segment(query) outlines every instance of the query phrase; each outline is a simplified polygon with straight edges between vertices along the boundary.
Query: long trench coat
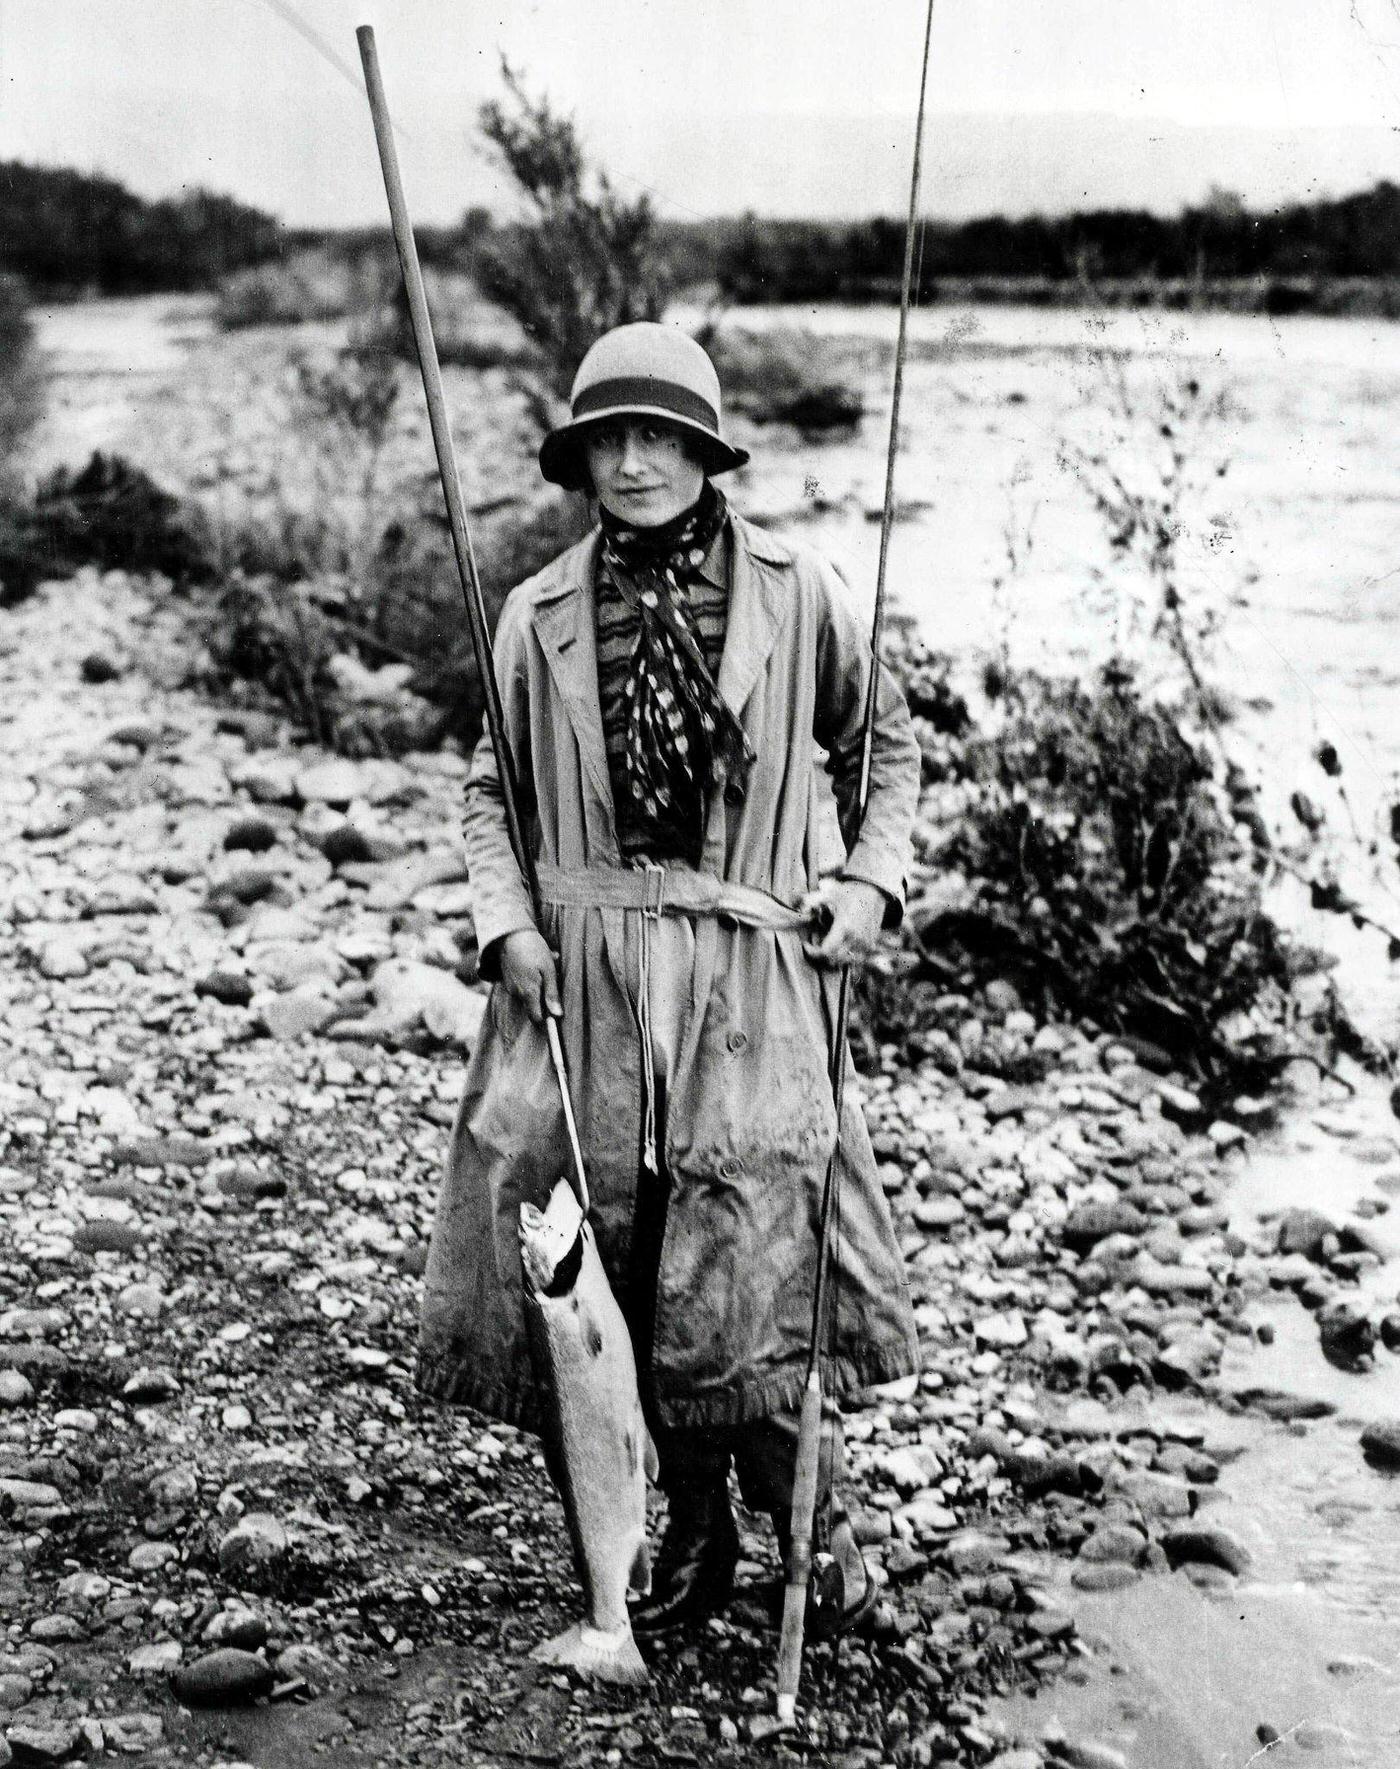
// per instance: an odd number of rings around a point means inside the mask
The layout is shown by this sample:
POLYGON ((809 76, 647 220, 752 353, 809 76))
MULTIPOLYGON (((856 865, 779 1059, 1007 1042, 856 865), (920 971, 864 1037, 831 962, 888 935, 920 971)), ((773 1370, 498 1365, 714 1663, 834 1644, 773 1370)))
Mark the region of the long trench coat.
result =
MULTIPOLYGON (((633 1259, 644 1095, 634 981, 623 970, 625 908, 562 904, 547 909, 545 935, 560 955, 563 1039, 604 1265, 624 1307, 638 1282, 655 1283, 652 1400, 667 1425, 731 1424, 796 1409, 804 1386, 822 1189, 836 1131, 827 1055, 836 979, 809 963, 795 928, 753 926, 727 915, 698 915, 692 1004, 667 1104, 664 1161, 670 1188, 657 1267, 640 1279, 633 1259)), ((903 697, 886 673, 880 678, 867 817, 851 845, 870 648, 831 566, 735 516, 729 611, 718 689, 743 722, 756 755, 741 801, 713 792, 699 871, 790 906, 818 882, 821 845, 816 741, 825 759, 848 851, 841 874, 880 886, 897 921, 909 864, 920 757, 903 697)), ((417 1378, 424 1391, 535 1430, 541 1422, 523 1315, 517 1212, 523 1198, 541 1204, 570 1161, 545 1037, 498 981, 465 1077, 427 1262, 417 1378)), ((621 869, 598 694, 594 605, 596 532, 509 595, 496 632, 496 671, 530 839, 545 870, 621 869)), ((917 1369, 917 1340, 897 1245, 861 1113, 848 1094, 841 1141, 843 1180, 831 1280, 834 1319, 825 1371, 830 1394, 848 1394, 917 1369)), ((467 787, 466 837, 478 940, 489 975, 501 936, 535 923, 505 829, 495 758, 485 736, 475 751, 467 787)))

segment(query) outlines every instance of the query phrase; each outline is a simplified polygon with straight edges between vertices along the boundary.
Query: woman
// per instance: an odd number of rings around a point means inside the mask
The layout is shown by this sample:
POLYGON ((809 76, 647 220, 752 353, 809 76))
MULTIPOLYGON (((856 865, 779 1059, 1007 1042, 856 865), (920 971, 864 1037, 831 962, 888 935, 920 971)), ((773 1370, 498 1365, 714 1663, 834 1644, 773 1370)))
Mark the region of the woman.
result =
MULTIPOLYGON (((836 1132, 827 1056, 838 965, 900 917, 920 763, 905 704, 887 673, 880 678, 866 818, 854 830, 870 648, 829 565, 730 512, 713 479, 749 458, 722 438, 718 378, 702 347, 671 326, 624 325, 595 343, 576 375, 570 420, 545 438, 539 457, 545 478, 596 497, 600 528, 508 597, 496 633, 496 669, 524 815, 535 843, 549 925, 538 929, 507 836, 494 753, 483 736, 469 772, 466 837, 483 974, 497 984, 465 1084, 428 1260, 420 1369, 425 1390, 534 1430, 540 1422, 522 1315, 517 1223, 521 1198, 542 1201, 568 1161, 542 1018, 560 1019, 602 1256, 629 1322, 669 1512, 649 1597, 633 1618, 637 1631, 657 1631, 713 1613, 729 1599, 739 1547, 727 1489, 733 1464, 747 1505, 770 1512, 785 1546, 815 1271, 820 1198, 836 1132), (824 754, 847 852, 835 874, 820 875, 822 804, 813 740, 824 754)), ((843 1200, 833 1255, 827 1393, 847 1396, 916 1369, 917 1344, 898 1253, 859 1108, 848 1102, 842 1130, 843 1200)), ((867 1613, 875 1591, 843 1517, 836 1517, 829 1544, 846 1581, 837 1625, 867 1613)), ((824 1460, 825 1501, 840 1452, 834 1410, 824 1460)))

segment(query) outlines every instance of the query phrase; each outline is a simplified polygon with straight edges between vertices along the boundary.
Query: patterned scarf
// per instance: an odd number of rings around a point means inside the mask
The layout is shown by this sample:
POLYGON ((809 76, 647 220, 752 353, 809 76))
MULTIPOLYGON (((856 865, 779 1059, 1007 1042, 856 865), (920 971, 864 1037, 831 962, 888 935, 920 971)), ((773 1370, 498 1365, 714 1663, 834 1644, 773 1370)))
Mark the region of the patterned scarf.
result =
POLYGON ((625 736, 623 779, 631 825, 646 835, 646 848, 700 858, 707 794, 722 786, 731 798, 741 798, 754 753, 743 727, 720 695, 703 656, 691 620, 685 588, 696 577, 727 517, 725 499, 707 480, 696 505, 654 529, 625 525, 604 508, 600 510, 603 538, 600 567, 639 618, 639 632, 622 701, 625 736))

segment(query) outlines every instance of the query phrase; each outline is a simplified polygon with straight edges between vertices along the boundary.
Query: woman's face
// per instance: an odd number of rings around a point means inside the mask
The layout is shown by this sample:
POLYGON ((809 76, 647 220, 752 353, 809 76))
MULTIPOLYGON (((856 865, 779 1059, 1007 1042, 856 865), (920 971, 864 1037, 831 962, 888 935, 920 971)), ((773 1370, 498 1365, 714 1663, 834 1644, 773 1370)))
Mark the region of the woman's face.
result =
POLYGON ((590 426, 581 439, 596 497, 608 512, 626 525, 645 528, 660 526, 689 508, 699 498, 704 482, 704 470, 691 454, 683 430, 659 418, 619 418, 590 426))

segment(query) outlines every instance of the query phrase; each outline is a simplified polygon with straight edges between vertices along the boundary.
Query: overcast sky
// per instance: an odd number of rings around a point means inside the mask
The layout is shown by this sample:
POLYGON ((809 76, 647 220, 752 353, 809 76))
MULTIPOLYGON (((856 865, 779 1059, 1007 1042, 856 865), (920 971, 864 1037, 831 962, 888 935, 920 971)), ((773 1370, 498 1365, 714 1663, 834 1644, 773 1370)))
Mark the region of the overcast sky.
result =
MULTIPOLYGON (((902 210, 925 0, 468 0, 0 0, 0 157, 102 170, 153 196, 199 183, 235 194, 298 225, 380 222, 384 204, 357 67, 354 25, 374 22, 416 218, 452 221, 471 203, 503 203, 500 178, 471 138, 476 106, 496 89, 502 51, 577 121, 589 146, 620 182, 653 188, 665 213, 873 214, 902 210)), ((1263 203, 1355 188, 1400 170, 1400 0, 936 0, 925 210, 945 216, 1123 202, 1171 210, 1219 183, 1263 203)))

